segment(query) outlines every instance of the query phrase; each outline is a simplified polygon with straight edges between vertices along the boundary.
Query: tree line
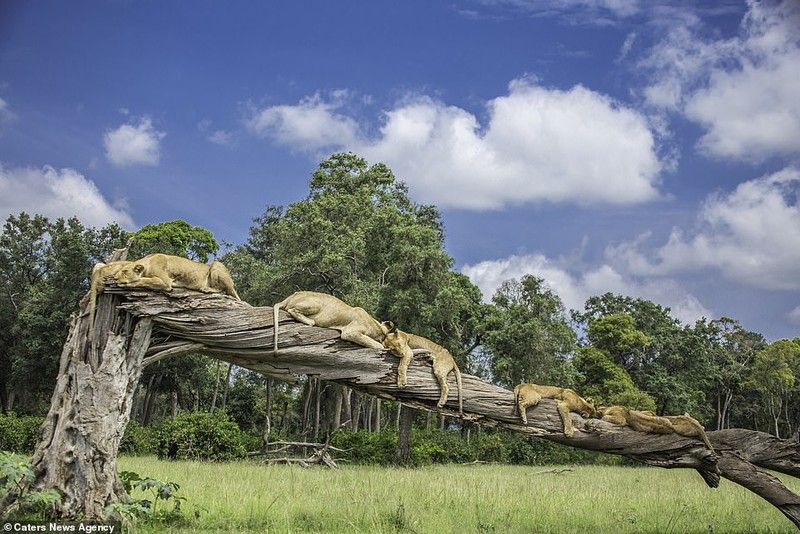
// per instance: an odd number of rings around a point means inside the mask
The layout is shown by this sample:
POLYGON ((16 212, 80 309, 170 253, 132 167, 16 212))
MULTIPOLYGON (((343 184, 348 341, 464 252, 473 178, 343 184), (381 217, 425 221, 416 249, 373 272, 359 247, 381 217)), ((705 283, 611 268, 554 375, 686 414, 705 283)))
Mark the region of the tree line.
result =
MULTIPOLYGON (((603 404, 618 404, 670 414, 690 413, 711 429, 738 427, 767 431, 781 437, 797 433, 800 421, 800 338, 770 342, 730 317, 704 318, 690 325, 673 318, 669 309, 648 300, 610 293, 589 297, 582 310, 567 310, 545 280, 532 275, 504 282, 488 303, 468 277, 452 269, 455 263, 444 248, 444 226, 436 206, 413 203, 404 184, 383 164, 371 165, 355 154, 335 154, 321 163, 310 179, 308 197, 287 206, 269 206, 254 222, 246 242, 221 252, 219 243, 210 231, 181 220, 148 225, 131 234, 113 224, 100 228, 85 227, 77 218, 52 220, 24 213, 9 216, 0 235, 0 408, 5 412, 40 415, 47 410, 70 317, 87 291, 90 267, 134 236, 130 258, 158 251, 204 261, 216 256, 230 268, 241 298, 257 306, 269 306, 300 288, 325 292, 449 348, 462 370, 510 388, 523 381, 571 387, 603 404)), ((159 362, 144 370, 132 414, 144 426, 188 412, 225 410, 245 431, 320 439, 347 420, 351 429, 386 430, 410 431, 412 423, 431 429, 448 427, 446 418, 406 408, 310 377, 288 385, 196 354, 159 362)))

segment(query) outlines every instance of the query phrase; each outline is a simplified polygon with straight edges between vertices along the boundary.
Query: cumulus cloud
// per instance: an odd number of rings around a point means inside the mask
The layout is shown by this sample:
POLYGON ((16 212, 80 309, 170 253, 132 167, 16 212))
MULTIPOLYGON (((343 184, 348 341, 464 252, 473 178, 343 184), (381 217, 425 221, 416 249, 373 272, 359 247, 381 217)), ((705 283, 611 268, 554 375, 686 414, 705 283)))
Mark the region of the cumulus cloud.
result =
POLYGON ((213 122, 209 119, 202 119, 197 126, 198 130, 205 135, 206 139, 210 142, 222 146, 226 146, 231 147, 234 143, 234 136, 233 132, 221 129, 216 129, 212 128, 213 122))
POLYGON ((635 241, 608 248, 607 255, 632 273, 643 275, 663 275, 707 269, 716 269, 727 278, 758 288, 778 290, 800 290, 800 206, 797 199, 800 194, 800 169, 789 167, 776 173, 742 183, 729 193, 714 193, 707 198, 700 212, 697 227, 688 232, 677 227, 673 230, 666 244, 651 251, 646 250, 648 240, 646 235, 635 241))
POLYGON ((281 105, 271 106, 255 111, 246 123, 249 130, 258 136, 271 138, 279 143, 301 150, 316 151, 325 148, 346 146, 354 143, 358 133, 358 126, 355 120, 336 111, 346 103, 347 91, 335 91, 328 101, 318 93, 304 99, 295 105, 281 105))
POLYGON ((700 19, 690 13, 685 14, 638 65, 653 73, 654 82, 644 90, 645 101, 656 107, 683 113, 689 119, 700 124, 706 131, 698 143, 699 150, 714 156, 756 161, 777 155, 791 155, 800 153, 800 70, 800 4, 793 0, 785 0, 779 3, 749 1, 747 12, 742 21, 740 34, 730 39, 707 39, 702 36, 704 29, 700 19))
POLYGON ((160 158, 160 142, 167 134, 159 131, 153 127, 152 122, 149 118, 145 117, 139 120, 138 124, 128 123, 122 125, 116 129, 107 131, 104 136, 104 142, 107 159, 113 164, 120 167, 135 165, 144 165, 153 166, 158 165, 160 158))
MULTIPOLYGON (((479 0, 479 3, 488 6, 509 7, 534 16, 558 17, 569 23, 604 25, 614 24, 620 20, 628 18, 640 12, 642 8, 641 0, 479 0)), ((469 17, 471 13, 481 14, 473 10, 462 10, 462 14, 469 17)))
POLYGON ((796 325, 800 326, 800 306, 796 307, 788 313, 788 318, 790 322, 796 325))
POLYGON ((486 103, 488 118, 484 126, 470 111, 424 96, 408 98, 384 113, 382 124, 374 136, 365 135, 352 118, 332 111, 342 104, 322 101, 317 94, 293 106, 275 106, 256 112, 250 121, 250 130, 297 149, 311 151, 323 148, 352 150, 374 161, 384 161, 410 186, 414 195, 424 202, 433 202, 440 206, 473 209, 493 209, 512 204, 540 201, 588 204, 633 204, 658 198, 659 175, 664 166, 658 155, 655 139, 647 120, 642 114, 580 85, 568 90, 547 89, 530 80, 515 80, 509 86, 508 94, 493 99, 486 103))
POLYGON ((5 220, 9 215, 24 211, 31 214, 41 214, 51 218, 76 216, 85 224, 93 226, 102 226, 111 222, 116 222, 125 228, 133 228, 134 224, 130 214, 122 207, 115 206, 108 202, 94 183, 74 169, 66 168, 59 170, 49 166, 38 168, 21 167, 11 168, 0 166, 0 219, 5 220))
POLYGON ((0 128, 6 124, 12 121, 16 116, 11 110, 7 102, 2 98, 0 98, 0 128))
POLYGON ((529 255, 514 255, 501 259, 483 261, 472 265, 466 265, 460 270, 465 274, 481 289, 484 299, 489 300, 504 281, 513 278, 519 279, 528 273, 542 278, 551 289, 556 292, 568 308, 581 310, 589 297, 609 292, 648 299, 671 309, 673 316, 686 323, 690 323, 704 316, 708 317, 712 314, 698 299, 674 280, 661 278, 645 280, 623 275, 607 263, 580 273, 572 273, 557 262, 541 254, 529 255))
POLYGON ((233 133, 223 130, 216 130, 207 136, 208 141, 218 145, 225 146, 231 146, 233 143, 233 133))

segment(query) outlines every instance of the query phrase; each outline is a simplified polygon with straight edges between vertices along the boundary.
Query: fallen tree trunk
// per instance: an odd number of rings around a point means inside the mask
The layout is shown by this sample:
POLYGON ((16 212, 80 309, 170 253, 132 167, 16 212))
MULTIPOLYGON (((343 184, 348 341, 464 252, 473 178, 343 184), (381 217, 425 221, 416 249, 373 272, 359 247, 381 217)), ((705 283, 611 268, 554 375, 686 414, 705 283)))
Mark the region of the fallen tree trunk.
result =
MULTIPOLYGON (((95 356, 88 351, 85 312, 73 322, 64 352, 58 386, 34 458, 37 471, 36 489, 50 487, 63 491, 65 502, 58 511, 62 516, 95 519, 106 504, 127 498, 115 474, 116 450, 130 413, 131 400, 142 366, 176 354, 200 352, 281 380, 291 380, 304 373, 382 398, 458 417, 455 381, 451 378, 451 397, 443 408, 435 407, 440 393, 429 365, 414 361, 408 369, 408 386, 396 387, 397 356, 342 341, 335 330, 304 326, 281 314, 278 355, 272 352, 273 320, 271 308, 258 308, 225 296, 173 289, 170 294, 108 286, 98 305, 96 336, 103 353, 95 356), (75 484, 75 476, 86 480, 75 484)), ((750 434, 738 436, 713 432, 709 434, 718 451, 712 453, 700 440, 674 435, 645 434, 598 420, 587 421, 572 413, 576 434, 565 438, 554 402, 546 399, 528 413, 528 426, 522 425, 514 412, 514 393, 469 375, 463 375, 465 420, 528 434, 575 447, 625 456, 653 466, 697 469, 709 486, 716 487, 720 474, 760 495, 782 511, 795 525, 800 526, 800 499, 775 478, 757 468, 756 464, 774 468, 757 449, 750 434), (743 436, 750 440, 740 449, 735 442, 743 436)), ((782 452, 776 464, 784 466, 783 472, 797 473, 796 449, 794 455, 782 452)))

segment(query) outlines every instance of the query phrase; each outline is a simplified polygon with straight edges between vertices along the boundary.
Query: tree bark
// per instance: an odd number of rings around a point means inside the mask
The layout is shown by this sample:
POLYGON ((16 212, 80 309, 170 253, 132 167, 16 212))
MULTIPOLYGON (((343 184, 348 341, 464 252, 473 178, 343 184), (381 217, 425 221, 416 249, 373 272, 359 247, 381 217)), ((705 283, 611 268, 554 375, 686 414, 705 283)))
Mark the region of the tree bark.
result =
POLYGON ((230 380, 232 372, 233 367, 234 363, 230 363, 227 371, 224 386, 221 407, 223 411, 226 409, 228 395, 230 387, 230 380))
POLYGON ((116 459, 119 444, 129 419, 133 396, 141 373, 142 359, 149 345, 152 321, 146 317, 136 322, 124 321, 117 332, 108 332, 106 345, 96 362, 88 362, 86 356, 88 349, 85 341, 87 325, 84 317, 74 321, 62 354, 58 379, 50 409, 40 431, 40 438, 31 461, 37 476, 32 489, 56 489, 64 496, 54 511, 61 518, 81 518, 89 520, 102 520, 105 506, 118 501, 127 501, 128 497, 117 474, 116 459))
POLYGON ((361 410, 362 406, 363 394, 351 389, 352 394, 351 397, 351 402, 352 406, 351 411, 351 430, 355 432, 359 430, 360 424, 360 420, 361 410))
POLYGON ((221 362, 217 360, 216 365, 215 381, 210 412, 214 412, 216 408, 217 399, 218 395, 220 380, 220 372, 221 362))
POLYGON ((394 462, 398 465, 410 465, 411 461, 411 437, 414 419, 416 414, 416 409, 406 405, 402 405, 400 420, 400 428, 398 436, 398 443, 395 451, 394 462))
MULTIPOLYGON (((56 390, 34 455, 35 489, 56 488, 65 496, 56 511, 60 516, 99 519, 106 504, 127 498, 116 474, 116 451, 129 417, 132 397, 143 365, 182 352, 199 352, 286 381, 306 373, 382 398, 458 417, 457 401, 451 398, 443 408, 436 408, 440 390, 429 365, 415 359, 408 368, 408 386, 400 388, 396 384, 397 356, 342 341, 335 330, 304 326, 280 314, 280 349, 276 355, 272 349, 272 308, 257 308, 225 296, 174 289, 170 294, 107 286, 98 303, 95 333, 101 352, 88 351, 86 314, 73 321, 63 354, 56 390)), ((567 439, 553 400, 545 399, 528 413, 528 425, 522 425, 514 410, 514 393, 465 374, 463 380, 465 421, 500 427, 579 448, 622 455, 656 467, 697 469, 709 485, 717 486, 720 474, 762 496, 800 527, 800 500, 778 480, 759 469, 754 462, 769 466, 768 453, 743 443, 764 442, 757 436, 708 433, 718 451, 708 451, 700 440, 672 434, 662 435, 645 434, 598 420, 585 420, 571 413, 575 434, 567 439)), ((773 461, 790 471, 797 468, 797 446, 781 440, 766 447, 781 452, 773 461)))
POLYGON ((265 416, 265 420, 262 437, 264 445, 264 450, 268 449, 270 436, 272 425, 272 398, 273 400, 272 391, 272 378, 268 377, 265 382, 265 393, 266 399, 265 416))

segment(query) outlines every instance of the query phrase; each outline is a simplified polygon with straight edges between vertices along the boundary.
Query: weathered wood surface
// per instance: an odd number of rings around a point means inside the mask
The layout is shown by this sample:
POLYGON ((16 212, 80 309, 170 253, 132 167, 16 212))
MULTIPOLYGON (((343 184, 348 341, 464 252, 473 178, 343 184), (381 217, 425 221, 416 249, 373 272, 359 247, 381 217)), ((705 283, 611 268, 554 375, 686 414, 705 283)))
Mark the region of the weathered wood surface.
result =
MULTIPOLYGON (((77 448, 73 434, 48 430, 38 445, 36 455, 40 472, 67 472, 71 458, 59 457, 57 451, 65 447, 56 441, 73 442, 71 452, 95 458, 100 450, 112 490, 105 489, 97 505, 121 499, 117 478, 111 475, 116 449, 130 413, 130 396, 143 366, 174 354, 200 352, 282 380, 291 380, 304 373, 408 405, 458 416, 455 379, 450 376, 451 395, 443 409, 435 408, 440 392, 429 364, 415 360, 408 369, 408 386, 396 387, 396 374, 399 357, 339 340, 338 331, 301 325, 282 313, 280 317, 279 353, 272 353, 273 320, 271 308, 257 308, 229 297, 174 289, 170 294, 109 286, 98 303, 95 335, 103 354, 90 354, 86 333, 85 310, 72 327, 61 366, 85 364, 95 372, 104 365, 117 366, 121 379, 98 373, 94 387, 102 389, 101 380, 113 381, 116 394, 93 398, 97 406, 82 405, 89 415, 77 417, 73 409, 65 414, 64 398, 71 398, 62 385, 65 368, 59 375, 59 385, 44 429, 59 427, 59 413, 70 423, 88 418, 81 430, 84 437, 77 448), (99 428, 90 424, 108 407, 117 406, 99 428), (150 348, 143 346, 145 331, 150 348)), ((653 466, 696 469, 710 486, 716 486, 721 475, 754 491, 780 509, 794 524, 800 526, 800 499, 778 480, 755 466, 777 468, 792 475, 798 473, 797 443, 770 443, 768 449, 776 451, 776 457, 756 445, 764 440, 749 433, 708 433, 717 452, 708 451, 700 440, 678 436, 645 434, 597 420, 586 421, 572 413, 575 433, 571 439, 563 435, 561 422, 553 401, 544 399, 539 406, 528 410, 528 426, 521 425, 514 411, 514 393, 465 374, 463 378, 465 419, 528 434, 575 447, 625 456, 653 466)), ((86 506, 77 508, 88 517, 95 517, 86 506)), ((36 487, 49 487, 40 475, 36 487)), ((89 399, 85 392, 76 395, 89 399)))

